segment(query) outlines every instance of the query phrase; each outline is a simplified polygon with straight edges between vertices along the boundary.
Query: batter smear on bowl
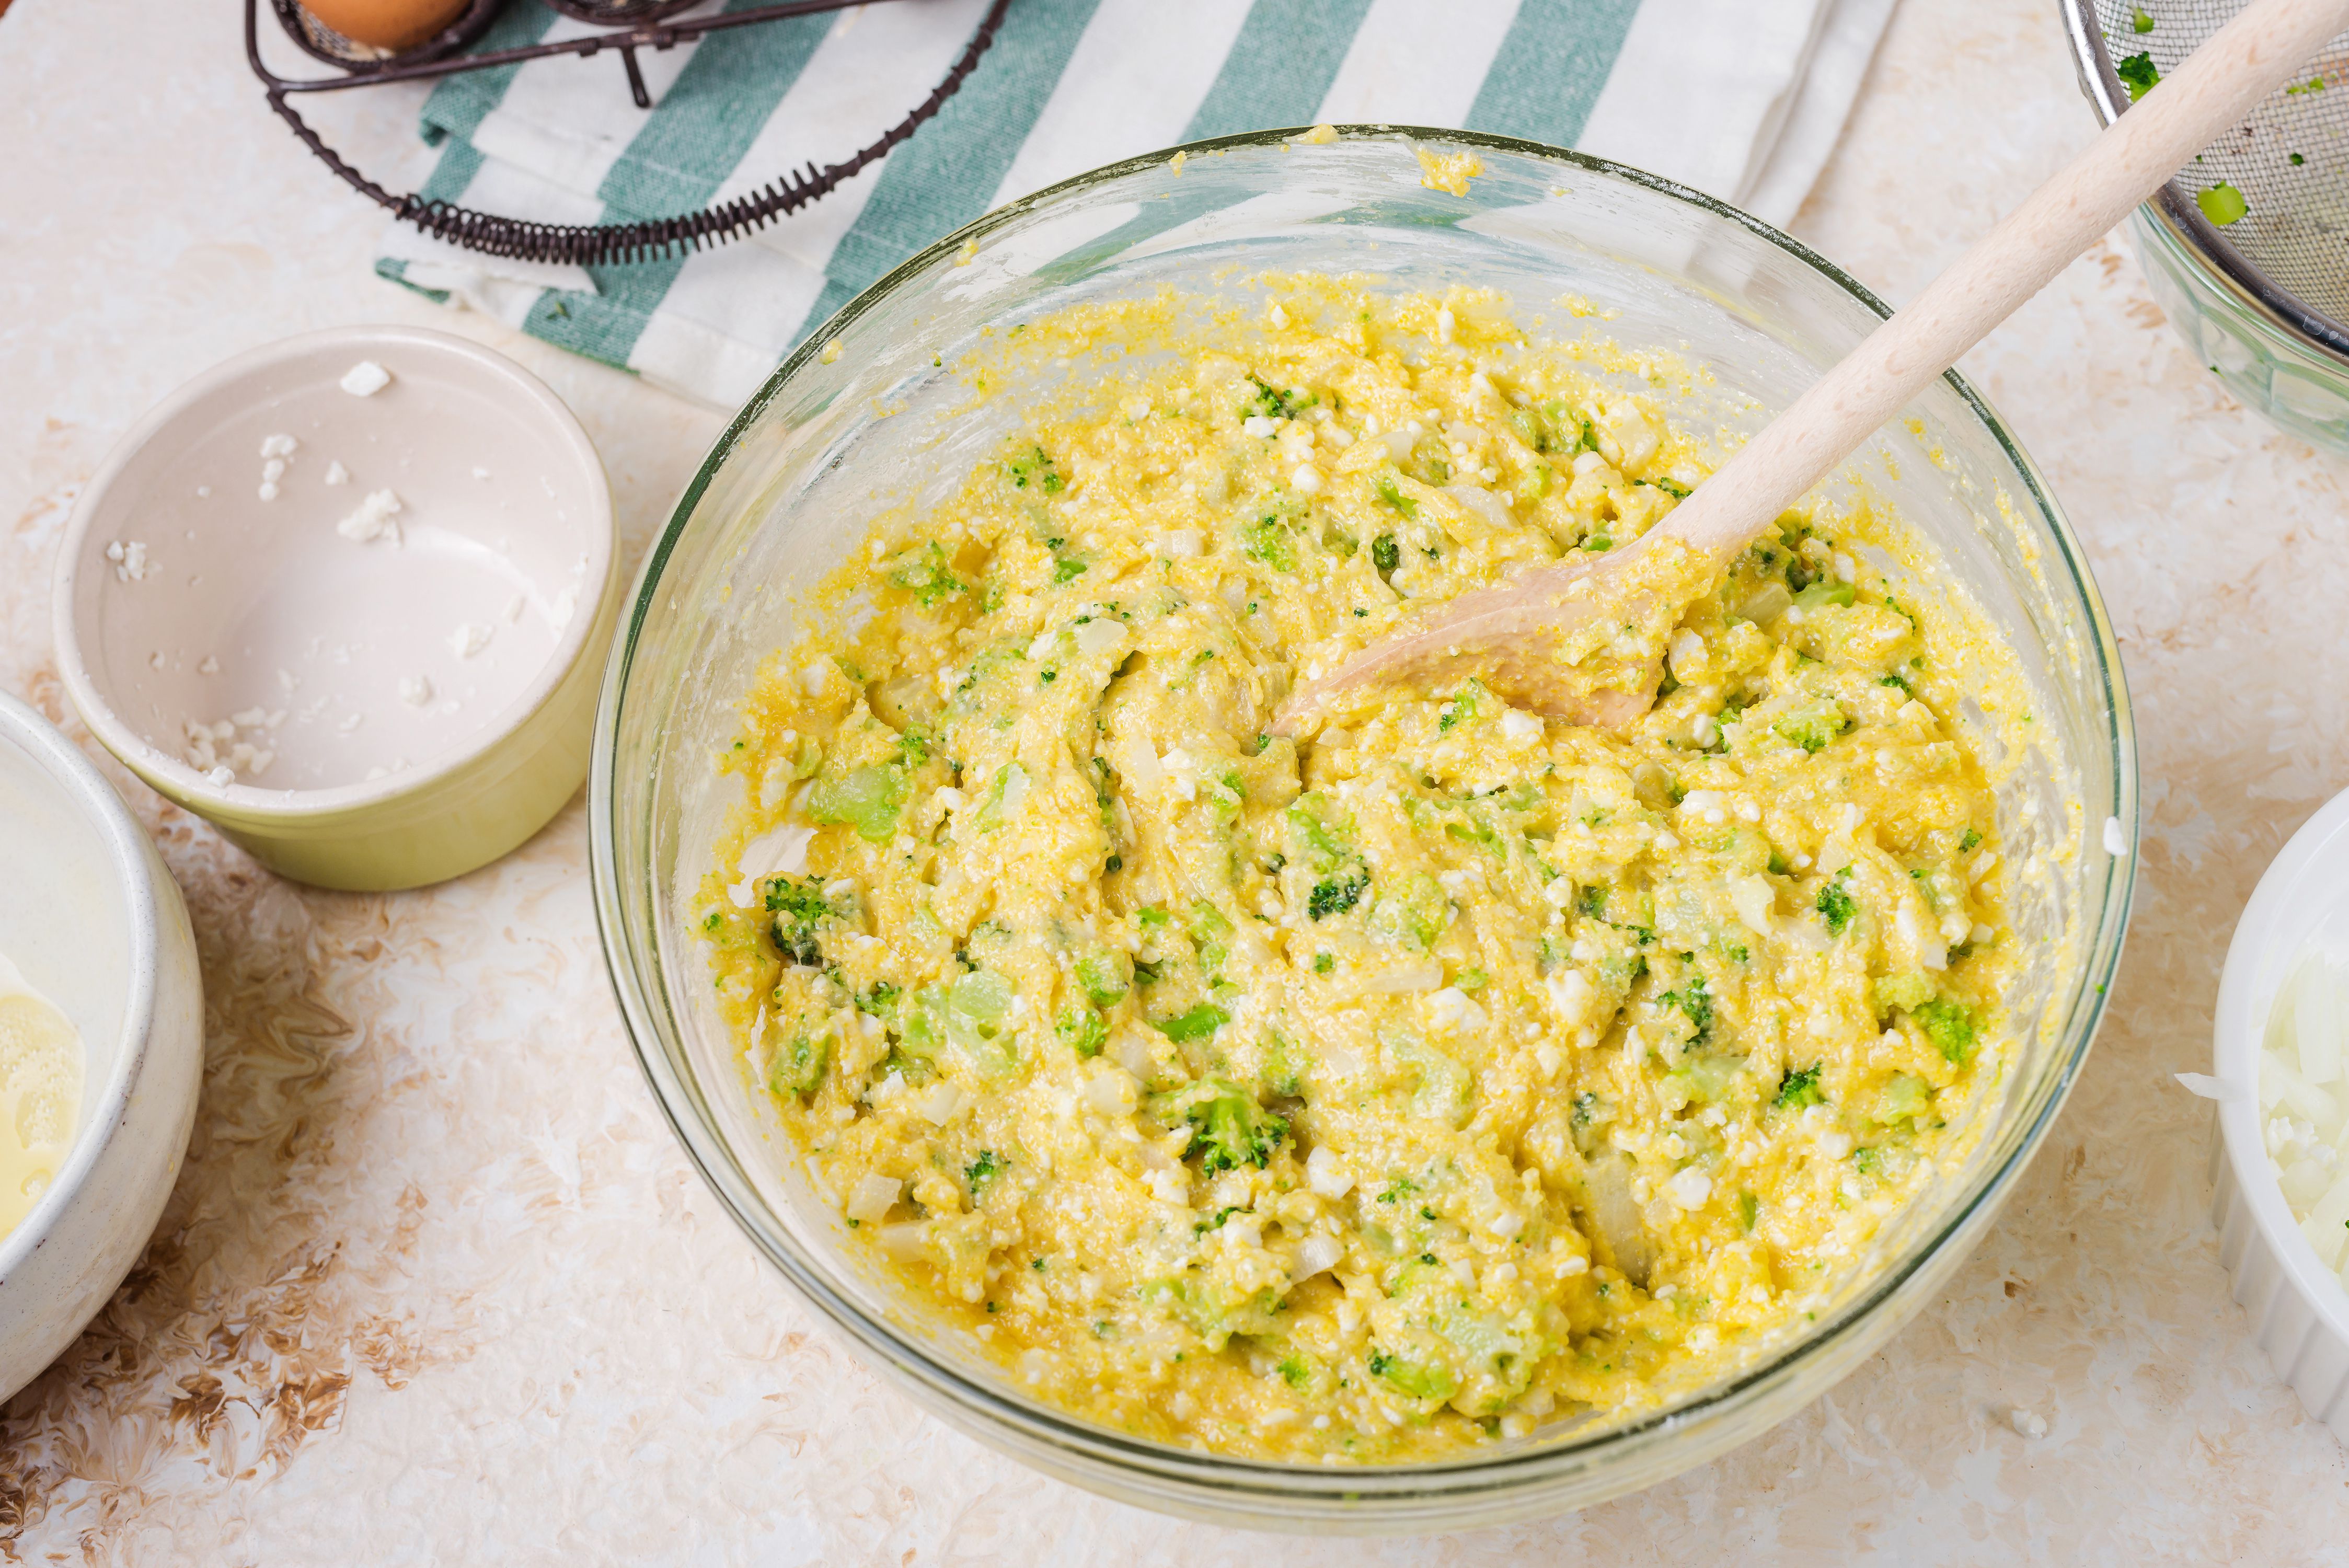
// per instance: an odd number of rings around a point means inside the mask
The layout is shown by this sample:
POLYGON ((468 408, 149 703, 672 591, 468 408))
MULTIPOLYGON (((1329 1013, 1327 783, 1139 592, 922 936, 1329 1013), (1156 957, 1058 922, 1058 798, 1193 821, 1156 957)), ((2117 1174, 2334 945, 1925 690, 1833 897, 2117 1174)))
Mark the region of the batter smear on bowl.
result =
POLYGON ((938 506, 888 513, 800 614, 802 632, 747 694, 728 767, 745 792, 697 913, 748 1072, 852 1233, 923 1314, 961 1331, 1025 1393, 1122 1431, 1233 1453, 1390 1463, 1653 1407, 1731 1370, 1837 1299, 1879 1226, 1961 1157, 2014 1047, 1999 1001, 2013 964, 1986 734, 2028 719, 2012 653, 1948 596, 1904 594, 1933 564, 1918 536, 1864 496, 1787 515, 1672 632, 1661 700, 1620 734, 1544 722, 1465 678, 1438 690, 1351 693, 1295 742, 1267 732, 1288 691, 1384 633, 1410 604, 1497 582, 1516 563, 1627 545, 1705 479, 1717 453, 1670 418, 1698 385, 1664 358, 1623 354, 1592 331, 1538 338, 1491 293, 1390 296, 1354 280, 1257 279, 1275 303, 1188 329, 1197 301, 1085 307, 1023 329, 1035 356, 1153 343, 1040 408, 938 506))

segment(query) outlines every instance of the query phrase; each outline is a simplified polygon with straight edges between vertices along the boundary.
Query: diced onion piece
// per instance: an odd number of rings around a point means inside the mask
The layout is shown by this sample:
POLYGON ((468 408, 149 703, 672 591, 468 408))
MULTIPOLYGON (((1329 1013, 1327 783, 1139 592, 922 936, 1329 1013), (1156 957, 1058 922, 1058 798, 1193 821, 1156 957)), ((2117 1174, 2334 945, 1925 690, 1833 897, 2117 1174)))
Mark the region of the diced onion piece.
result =
POLYGON ((1344 1258, 1344 1247, 1335 1237, 1316 1233, 1308 1237, 1297 1250, 1291 1274, 1292 1283, 1301 1282, 1333 1267, 1344 1258))
POLYGON ((884 1219, 898 1199, 903 1185, 899 1180, 869 1173, 860 1179, 844 1207, 848 1217, 865 1223, 874 1223, 884 1219))

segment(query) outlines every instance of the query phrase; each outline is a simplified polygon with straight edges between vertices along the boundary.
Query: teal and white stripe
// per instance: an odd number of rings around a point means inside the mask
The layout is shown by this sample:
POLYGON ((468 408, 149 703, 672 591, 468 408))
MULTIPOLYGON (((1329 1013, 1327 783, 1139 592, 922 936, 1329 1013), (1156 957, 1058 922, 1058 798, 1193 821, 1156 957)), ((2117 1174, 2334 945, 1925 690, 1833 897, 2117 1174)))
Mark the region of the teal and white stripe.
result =
MULTIPOLYGON (((734 244, 657 262, 585 270, 482 259, 394 226, 377 266, 387 276, 495 314, 536 335, 723 407, 746 397, 792 345, 909 253, 996 205, 1098 165, 1185 140, 1319 120, 1460 126, 1586 149, 1682 180, 1784 222, 1826 160, 1893 0, 1013 0, 993 50, 936 119, 879 165, 807 210, 734 244)), ((424 134, 443 148, 426 193, 474 208, 562 222, 609 222, 691 210, 748 192, 791 167, 843 160, 941 78, 986 10, 987 0, 895 0, 741 30, 643 60, 656 108, 637 111, 611 61, 550 60, 444 81, 426 103, 424 134)), ((517 0, 482 46, 495 47, 585 30, 533 0, 517 0)))

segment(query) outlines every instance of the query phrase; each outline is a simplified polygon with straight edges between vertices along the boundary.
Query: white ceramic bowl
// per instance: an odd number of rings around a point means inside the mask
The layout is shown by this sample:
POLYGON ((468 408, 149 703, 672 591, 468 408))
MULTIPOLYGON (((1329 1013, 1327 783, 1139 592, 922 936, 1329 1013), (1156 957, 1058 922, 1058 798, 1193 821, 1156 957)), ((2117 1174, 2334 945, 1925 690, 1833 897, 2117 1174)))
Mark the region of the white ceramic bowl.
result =
POLYGON ((2215 1023, 2215 1074, 2220 1085, 2218 1144, 2213 1152, 2214 1223, 2220 1232, 2221 1258, 2260 1345, 2311 1416, 2349 1443, 2349 1295, 2337 1274, 2322 1263, 2286 1203, 2266 1152, 2258 1090, 2259 1059, 2273 1003, 2311 937, 2349 929, 2349 792, 2344 792, 2302 826, 2262 876, 2233 934, 2222 975, 2215 1023))
POLYGON ((540 829, 585 779, 595 696, 622 591, 607 480, 585 431, 548 387, 504 356, 450 335, 409 327, 362 326, 311 334, 266 346, 219 366, 175 392, 124 437, 78 501, 58 558, 53 606, 60 671, 71 700, 99 740, 159 791, 209 820, 274 871, 320 885, 379 891, 445 880, 505 854, 540 829), (364 363, 390 377, 370 392, 347 389, 343 379, 364 363), (368 497, 393 496, 398 512, 368 518, 368 497))
POLYGON ((29 707, 0 694, 0 947, 34 987, 62 1009, 79 1031, 84 1051, 82 1094, 74 1141, 63 1167, 24 1222, 0 1241, 0 1398, 22 1387, 58 1355, 107 1301, 148 1242, 174 1183, 190 1138, 202 1064, 202 1006, 194 940, 179 891, 154 849, 112 788, 72 744, 29 707))

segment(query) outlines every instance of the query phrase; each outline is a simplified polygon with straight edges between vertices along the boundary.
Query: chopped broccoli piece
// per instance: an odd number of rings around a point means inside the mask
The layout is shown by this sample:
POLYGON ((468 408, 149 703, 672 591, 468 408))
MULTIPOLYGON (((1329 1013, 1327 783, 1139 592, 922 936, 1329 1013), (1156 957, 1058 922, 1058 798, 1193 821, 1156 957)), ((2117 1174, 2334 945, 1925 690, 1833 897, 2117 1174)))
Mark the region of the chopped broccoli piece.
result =
POLYGON ((1688 1016, 1696 1027, 1695 1040, 1701 1044, 1709 1037, 1715 1017, 1714 1001, 1702 973, 1692 975, 1684 986, 1660 994, 1656 999, 1660 1005, 1677 1007, 1688 1016))
POLYGON ((1897 1073, 1888 1082, 1878 1096, 1871 1116, 1881 1124, 1889 1125, 1922 1115, 1930 1107, 1930 1090, 1922 1078, 1908 1073, 1897 1073))
POLYGON ((1873 1000, 1879 1014, 1898 1009, 1914 1009, 1933 995, 1931 984, 1920 971, 1909 971, 1877 980, 1872 988, 1873 1000))
POLYGON ((1292 535, 1278 515, 1268 515, 1246 530, 1243 536, 1243 549, 1246 555, 1284 573, 1294 573, 1297 562, 1292 535))
POLYGON ((2248 213, 2248 203, 2240 191, 2223 180, 2199 192, 2196 198, 2198 207, 2212 224, 2222 227, 2233 224, 2248 213))
POLYGON ((1582 913, 1593 919, 1604 918, 1609 890, 1602 886, 1588 886, 1582 890, 1579 906, 1582 913))
POLYGON ((1371 556, 1373 565, 1382 579, 1390 575, 1398 568, 1401 557, 1400 548, 1394 535, 1389 533, 1377 536, 1372 542, 1371 556))
POLYGON ((1065 557, 1056 557, 1053 580, 1056 584, 1064 584, 1088 571, 1087 562, 1065 557))
POLYGON ((2156 28, 2156 20, 2141 6, 2133 7, 2131 21, 2131 31, 2140 36, 2151 33, 2156 28))
POLYGON ((1982 841, 1982 836, 1980 831, 1970 827, 1961 838, 1959 847, 1960 852, 1969 852, 1982 841))
POLYGON ((976 1159, 966 1168, 965 1176, 974 1204, 979 1202, 988 1189, 1002 1173, 1008 1162, 994 1150, 981 1150, 976 1159))
POLYGON ((1744 1230, 1750 1233, 1754 1228, 1760 1207, 1759 1201, 1754 1193, 1748 1191, 1739 1194, 1739 1211, 1744 1230))
POLYGON ((1243 407, 1244 415, 1274 418, 1294 418, 1296 414, 1311 406, 1317 399, 1298 388, 1287 391, 1275 387, 1252 373, 1247 379, 1257 388, 1256 394, 1243 407))
POLYGON ((776 946, 787 964, 814 967, 823 964, 817 927, 834 914, 817 879, 778 874, 762 882, 764 908, 773 915, 770 929, 776 946))
POLYGON ((2127 88, 2133 102, 2140 99, 2160 81, 2160 75, 2148 52, 2140 52, 2123 58, 2115 64, 2115 73, 2127 88))
POLYGON ((1311 1379, 1310 1368, 1301 1355, 1292 1354, 1277 1364, 1276 1371, 1291 1388, 1303 1389, 1311 1379))
POLYGON ((1127 993, 1133 982, 1133 966, 1131 959, 1122 953, 1104 950, 1080 958, 1073 970, 1079 985, 1095 1005, 1104 1007, 1112 1006, 1127 993))
POLYGON ((1088 1058, 1097 1056, 1105 1046, 1107 1031, 1104 1022, 1097 1013, 1086 1008, 1080 1008, 1061 1018, 1057 1026, 1057 1033, 1079 1058, 1088 1058))
POLYGON ((1193 1133, 1186 1153, 1202 1152, 1202 1170, 1208 1174, 1250 1166, 1263 1168, 1288 1131, 1288 1120, 1263 1109, 1247 1090, 1226 1078, 1206 1078, 1175 1098, 1193 1133))
POLYGON ((1935 999, 1912 1009, 1910 1016, 1950 1063, 1961 1065, 1970 1057, 1977 1046, 1977 1028, 1971 1011, 1961 1004, 1947 999, 1935 999))
POLYGON ((902 559, 889 573, 889 580, 897 586, 915 593, 925 606, 932 605, 943 597, 964 591, 966 585, 954 574, 944 549, 934 540, 923 550, 902 559))
POLYGON ((1815 1063, 1809 1067, 1785 1074, 1774 1102, 1780 1109, 1795 1109, 1823 1103, 1825 1097, 1818 1085, 1823 1064, 1815 1063))
POLYGON ((1821 698, 1787 711, 1777 719, 1773 727, 1776 733, 1810 753, 1816 754, 1848 727, 1848 720, 1833 699, 1821 698))
POLYGON ((1169 1038, 1179 1043, 1209 1036, 1229 1020, 1229 1014, 1212 1004, 1203 1002, 1182 1013, 1164 1019, 1154 1021, 1154 1026, 1169 1038))
POLYGON ((871 764, 840 774, 819 777, 810 792, 807 814, 818 823, 851 825, 867 841, 878 843, 889 841, 910 788, 905 769, 894 764, 871 764))
POLYGON ((768 1080, 771 1090, 778 1096, 811 1094, 820 1086, 830 1057, 831 1038, 825 1035, 811 1036, 802 1032, 775 1048, 770 1060, 768 1080))
POLYGON ((1840 935, 1850 923, 1857 912, 1857 903, 1844 885, 1850 868, 1847 867, 1819 890, 1815 907, 1825 917, 1831 935, 1840 935))
POLYGON ((1034 445, 1028 451, 1005 461, 1004 471, 1015 489, 1027 489, 1032 483, 1045 494, 1058 494, 1065 488, 1065 481, 1058 472, 1052 458, 1039 445, 1034 445))
POLYGON ((1373 1352, 1368 1359, 1371 1374, 1413 1398, 1430 1399, 1448 1399, 1457 1389, 1456 1379, 1447 1368, 1420 1363, 1385 1353, 1373 1352))
MULTIPOLYGON (((1377 499, 1406 520, 1416 519, 1418 501, 1401 490, 1394 474, 1381 474, 1374 487, 1377 499)), ((1392 570, 1392 562, 1379 562, 1382 571, 1392 570)), ((1377 548, 1374 544, 1374 562, 1378 562, 1377 548)))
POLYGON ((1012 761, 999 769, 975 817, 975 824, 980 832, 991 832, 1018 819, 1030 789, 1029 775, 1019 762, 1012 761))
POLYGON ((1827 605, 1850 606, 1857 601, 1854 584, 1836 580, 1816 582, 1794 595, 1794 604, 1807 613, 1827 605))

